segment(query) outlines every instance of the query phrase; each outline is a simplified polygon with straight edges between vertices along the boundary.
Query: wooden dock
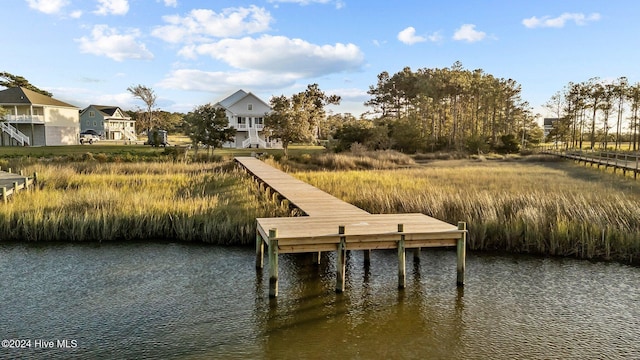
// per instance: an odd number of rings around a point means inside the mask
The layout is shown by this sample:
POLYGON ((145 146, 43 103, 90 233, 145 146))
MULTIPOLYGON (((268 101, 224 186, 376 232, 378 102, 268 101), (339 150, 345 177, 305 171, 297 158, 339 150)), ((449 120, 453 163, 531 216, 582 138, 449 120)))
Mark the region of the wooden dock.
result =
POLYGON ((364 250, 365 263, 370 262, 370 251, 377 249, 398 249, 398 288, 404 288, 406 275, 405 249, 414 249, 414 257, 419 258, 420 248, 435 247, 457 247, 457 285, 464 285, 466 234, 466 224, 462 222, 455 226, 422 214, 371 214, 299 180, 252 157, 238 157, 234 159, 265 189, 278 195, 308 216, 285 218, 258 218, 256 240, 256 268, 263 268, 264 244, 268 246, 270 280, 269 296, 274 297, 278 296, 278 254, 283 253, 312 253, 319 263, 321 251, 337 251, 336 292, 344 292, 346 260, 346 250, 364 250))
POLYGON ((635 154, 629 153, 620 153, 608 151, 590 150, 571 150, 549 149, 542 152, 549 154, 569 159, 586 164, 595 165, 599 168, 604 165, 605 169, 610 167, 614 169, 614 174, 619 168, 625 176, 627 171, 632 172, 635 180, 640 172, 640 153, 635 154))
POLYGON ((28 189, 35 184, 37 175, 35 174, 31 178, 22 174, 16 174, 11 172, 11 168, 6 171, 0 170, 0 180, 1 200, 5 203, 8 201, 9 197, 15 194, 19 191, 24 189, 28 189))

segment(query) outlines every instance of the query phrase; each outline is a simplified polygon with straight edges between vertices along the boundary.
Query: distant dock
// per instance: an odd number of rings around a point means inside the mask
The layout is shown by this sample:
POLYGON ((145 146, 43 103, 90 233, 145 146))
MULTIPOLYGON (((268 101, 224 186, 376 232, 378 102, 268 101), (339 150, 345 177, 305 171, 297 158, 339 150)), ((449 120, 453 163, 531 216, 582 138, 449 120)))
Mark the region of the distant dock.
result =
POLYGON ((269 295, 275 298, 278 294, 278 254, 283 253, 313 253, 316 261, 320 262, 320 253, 324 251, 337 251, 336 292, 343 292, 345 285, 346 250, 363 250, 365 263, 370 262, 370 251, 380 249, 398 249, 398 288, 404 288, 406 283, 406 273, 405 250, 414 248, 414 257, 419 258, 421 248, 434 247, 457 247, 457 285, 464 285, 466 246, 466 224, 462 222, 455 226, 420 213, 404 214, 372 214, 360 209, 264 163, 254 157, 236 157, 235 160, 252 176, 259 186, 304 212, 308 216, 285 218, 257 218, 256 253, 256 268, 263 268, 264 244, 268 247, 270 282, 269 295))
POLYGON ((619 168, 625 176, 627 171, 632 172, 636 180, 640 171, 640 152, 632 153, 619 153, 608 151, 588 150, 566 150, 550 149, 542 151, 545 153, 573 160, 579 163, 583 162, 584 164, 597 165, 598 169, 602 166, 606 168, 612 167, 615 173, 619 168))

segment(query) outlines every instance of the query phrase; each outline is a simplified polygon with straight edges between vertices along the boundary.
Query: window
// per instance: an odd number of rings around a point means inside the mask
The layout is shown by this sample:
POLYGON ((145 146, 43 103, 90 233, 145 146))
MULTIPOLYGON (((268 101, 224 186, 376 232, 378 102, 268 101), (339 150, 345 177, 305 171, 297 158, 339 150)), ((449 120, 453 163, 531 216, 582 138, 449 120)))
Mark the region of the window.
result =
POLYGON ((134 122, 130 122, 129 126, 132 128, 134 127, 134 122))
POLYGON ((253 105, 252 104, 248 104, 247 106, 247 110, 250 111, 254 110, 253 109, 253 105))
POLYGON ((245 124, 246 122, 246 118, 242 117, 238 117, 238 124, 245 124))
POLYGON ((97 127, 97 124, 95 120, 93 123, 94 128, 96 125, 97 127))
POLYGON ((89 113, 89 117, 95 117, 95 112, 94 111, 90 111, 89 113))
POLYGON ((257 117, 259 118, 255 118, 255 124, 263 124, 263 118, 261 117, 257 117))

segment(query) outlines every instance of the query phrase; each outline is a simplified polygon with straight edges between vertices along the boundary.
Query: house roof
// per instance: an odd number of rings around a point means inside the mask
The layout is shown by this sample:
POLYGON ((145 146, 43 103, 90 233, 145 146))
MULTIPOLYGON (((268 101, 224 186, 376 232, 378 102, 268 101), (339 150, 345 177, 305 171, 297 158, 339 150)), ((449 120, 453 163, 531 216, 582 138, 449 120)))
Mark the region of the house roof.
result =
POLYGON ((53 98, 22 87, 15 87, 0 91, 0 104, 8 104, 15 105, 19 104, 42 105, 77 108, 76 106, 63 102, 53 98))
POLYGON ((245 91, 241 90, 239 90, 227 97, 217 103, 218 104, 225 108, 229 108, 242 99, 248 95, 245 91))
POLYGON ((265 105, 270 108, 269 104, 268 104, 258 97, 250 92, 248 93, 241 89, 237 91, 231 95, 216 103, 216 105, 219 105, 228 110, 234 105, 243 99, 249 96, 252 96, 265 105))
POLYGON ((103 115, 108 116, 113 116, 119 108, 119 107, 115 106, 111 106, 97 105, 92 104, 87 107, 80 112, 83 113, 87 111, 88 109, 93 108, 102 113, 103 115))
POLYGON ((95 105, 93 104, 80 111, 81 116, 83 114, 91 108, 92 108, 100 112, 103 118, 108 118, 115 117, 119 119, 121 118, 130 120, 131 118, 125 115, 124 111, 117 106, 95 105), (119 109, 122 116, 115 116, 119 109))

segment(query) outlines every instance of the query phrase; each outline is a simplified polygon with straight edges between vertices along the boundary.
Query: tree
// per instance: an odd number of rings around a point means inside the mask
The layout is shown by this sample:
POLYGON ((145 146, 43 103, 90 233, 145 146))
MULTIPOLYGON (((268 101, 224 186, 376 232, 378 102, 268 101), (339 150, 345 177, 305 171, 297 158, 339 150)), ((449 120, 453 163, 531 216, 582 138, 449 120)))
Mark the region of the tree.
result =
POLYGON ((34 85, 30 84, 28 80, 21 76, 11 74, 7 72, 0 72, 0 86, 3 86, 7 88, 19 87, 23 87, 49 97, 53 97, 53 94, 47 91, 38 88, 34 85))
POLYGON ((160 110, 154 112, 154 118, 157 126, 162 129, 166 130, 170 132, 180 131, 182 130, 184 118, 185 114, 176 112, 172 113, 165 111, 160 110))
POLYGON ((127 90, 136 98, 140 99, 145 103, 146 107, 147 121, 146 120, 148 130, 154 127, 152 110, 156 103, 157 96, 151 88, 141 85, 127 87, 127 90))
POLYGON ((602 98, 605 92, 604 86, 600 83, 599 78, 593 78, 589 80, 590 86, 588 97, 591 101, 591 106, 593 113, 591 122, 590 143, 590 148, 594 150, 596 139, 596 117, 597 111, 601 106, 602 98))
POLYGON ((283 95, 271 97, 270 103, 273 111, 265 117, 265 127, 267 131, 271 133, 271 137, 282 140, 285 156, 287 156, 289 144, 293 142, 312 142, 317 139, 320 122, 326 117, 324 106, 332 104, 338 105, 340 101, 340 97, 335 95, 327 95, 319 89, 318 84, 310 84, 305 91, 293 95, 289 98, 283 95))
POLYGON ((629 86, 628 81, 626 77, 619 77, 615 85, 614 93, 618 100, 617 120, 616 129, 616 144, 615 149, 619 151, 621 143, 622 127, 624 107, 624 101, 626 98, 629 91, 629 86))
POLYGON ((334 132, 334 136, 337 141, 336 148, 335 150, 339 152, 344 151, 349 149, 353 143, 365 144, 370 138, 372 136, 373 126, 372 122, 367 120, 360 121, 351 121, 344 124, 334 132))
POLYGON ((206 146, 212 151, 216 148, 222 147, 225 142, 233 141, 236 134, 236 129, 228 126, 229 122, 225 110, 221 108, 217 108, 210 104, 206 104, 197 107, 185 116, 185 132, 192 141, 195 146, 197 152, 198 144, 202 144, 206 146))
POLYGON ((450 68, 436 69, 419 69, 413 72, 408 66, 392 75, 385 71, 378 75, 377 84, 369 87, 368 93, 372 98, 364 104, 373 107, 373 112, 379 116, 373 120, 385 122, 394 147, 404 151, 450 149, 462 149, 472 144, 472 148, 478 149, 487 138, 494 147, 499 145, 501 136, 509 134, 518 134, 530 111, 530 105, 521 99, 521 86, 512 79, 501 79, 485 73, 480 68, 472 71, 465 70, 460 62, 455 62, 450 68))

